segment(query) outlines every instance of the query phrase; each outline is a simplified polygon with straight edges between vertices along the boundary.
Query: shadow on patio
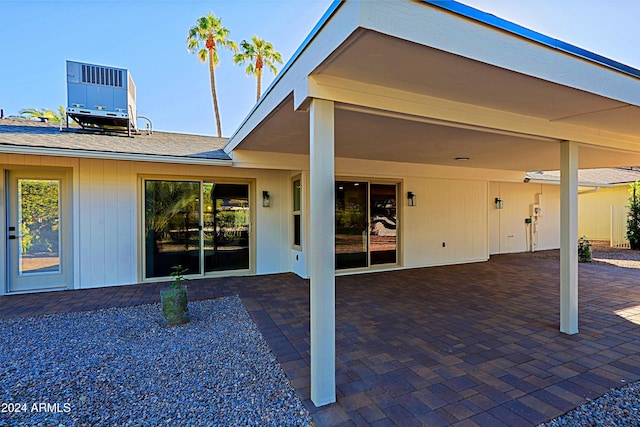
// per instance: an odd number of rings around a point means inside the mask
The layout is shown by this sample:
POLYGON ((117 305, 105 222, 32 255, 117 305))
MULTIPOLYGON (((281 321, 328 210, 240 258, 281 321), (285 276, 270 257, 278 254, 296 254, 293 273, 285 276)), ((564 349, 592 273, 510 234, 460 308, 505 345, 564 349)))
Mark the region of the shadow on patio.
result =
MULTIPOLYGON (((580 265, 580 334, 569 336, 559 333, 559 262, 540 253, 495 256, 488 262, 482 263, 337 277, 336 290, 337 403, 316 409, 309 399, 309 303, 308 282, 290 274, 190 281, 190 299, 239 294, 319 426, 336 425, 442 425, 523 426, 541 423, 640 377, 640 277, 638 270, 597 265, 580 265)), ((0 297, 0 318, 157 302, 160 283, 110 288, 0 297)))

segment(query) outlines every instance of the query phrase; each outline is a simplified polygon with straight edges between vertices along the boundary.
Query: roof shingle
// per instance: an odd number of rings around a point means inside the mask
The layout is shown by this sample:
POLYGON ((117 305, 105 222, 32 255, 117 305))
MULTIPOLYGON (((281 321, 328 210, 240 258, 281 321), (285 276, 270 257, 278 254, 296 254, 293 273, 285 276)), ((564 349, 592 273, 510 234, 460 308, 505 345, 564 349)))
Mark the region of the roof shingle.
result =
POLYGON ((226 142, 227 138, 162 132, 154 132, 149 135, 145 132, 133 135, 129 137, 124 134, 108 134, 88 132, 73 128, 67 131, 49 123, 43 123, 32 120, 16 119, 2 119, 0 123, 0 147, 10 147, 33 148, 35 155, 39 149, 69 150, 69 155, 76 151, 101 153, 126 154, 130 154, 142 156, 168 156, 183 160, 194 159, 206 159, 222 161, 231 161, 230 157, 222 149, 226 142))

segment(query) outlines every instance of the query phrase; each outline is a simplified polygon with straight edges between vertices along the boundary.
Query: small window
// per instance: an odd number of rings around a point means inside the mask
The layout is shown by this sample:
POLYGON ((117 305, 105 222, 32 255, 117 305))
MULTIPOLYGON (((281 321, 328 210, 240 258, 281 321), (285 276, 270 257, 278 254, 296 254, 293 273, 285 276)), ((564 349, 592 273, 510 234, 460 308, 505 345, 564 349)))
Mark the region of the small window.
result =
POLYGON ((301 216, 301 180, 298 178, 293 181, 292 186, 292 191, 293 201, 292 205, 293 211, 293 246, 299 248, 301 247, 301 237, 302 233, 301 216))

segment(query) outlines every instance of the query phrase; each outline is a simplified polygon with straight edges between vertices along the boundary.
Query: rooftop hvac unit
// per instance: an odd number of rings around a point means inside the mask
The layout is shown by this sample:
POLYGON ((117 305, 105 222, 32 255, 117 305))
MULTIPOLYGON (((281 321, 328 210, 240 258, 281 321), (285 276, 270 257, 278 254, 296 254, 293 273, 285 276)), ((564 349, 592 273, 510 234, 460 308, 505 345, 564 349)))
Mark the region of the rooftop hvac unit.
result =
POLYGON ((84 129, 106 131, 126 131, 129 135, 131 130, 136 130, 136 98, 135 85, 129 72, 125 69, 89 64, 71 61, 67 61, 67 117, 71 117, 75 121, 84 129))

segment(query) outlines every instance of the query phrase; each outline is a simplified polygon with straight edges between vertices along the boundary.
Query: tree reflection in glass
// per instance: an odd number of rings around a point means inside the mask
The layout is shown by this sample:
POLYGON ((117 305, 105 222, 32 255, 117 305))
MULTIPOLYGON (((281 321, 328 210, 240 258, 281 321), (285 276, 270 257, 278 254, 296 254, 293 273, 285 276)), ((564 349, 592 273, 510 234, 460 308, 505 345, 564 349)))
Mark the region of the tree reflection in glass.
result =
POLYGON ((19 263, 19 275, 60 272, 60 180, 24 179, 18 179, 18 217, 20 246, 19 263))

